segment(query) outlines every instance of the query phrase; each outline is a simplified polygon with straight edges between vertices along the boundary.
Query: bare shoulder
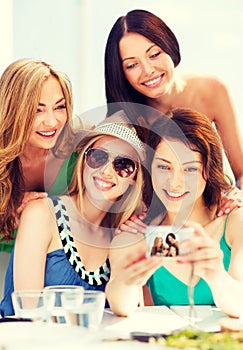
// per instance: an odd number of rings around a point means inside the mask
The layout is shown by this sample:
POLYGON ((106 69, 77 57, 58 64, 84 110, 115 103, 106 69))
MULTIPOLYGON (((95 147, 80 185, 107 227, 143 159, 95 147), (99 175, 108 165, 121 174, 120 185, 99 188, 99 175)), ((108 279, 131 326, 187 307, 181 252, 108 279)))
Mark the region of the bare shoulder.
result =
POLYGON ((227 225, 226 233, 228 236, 229 241, 231 241, 235 239, 239 240, 243 242, 243 233, 242 235, 243 229, 243 207, 242 207, 234 210, 230 213, 228 218, 227 225))
POLYGON ((228 221, 227 225, 234 225, 236 223, 238 225, 243 225, 243 207, 239 207, 241 208, 237 208, 232 211, 229 215, 228 221))
POLYGON ((218 77, 213 75, 200 74, 196 74, 184 73, 182 77, 186 82, 188 87, 196 89, 195 88, 206 91, 204 93, 208 92, 208 88, 211 92, 213 90, 215 93, 214 89, 217 89, 217 91, 223 91, 227 90, 226 87, 225 83, 218 77))
POLYGON ((21 215, 21 221, 24 219, 32 218, 32 220, 35 220, 35 218, 38 220, 46 218, 50 218, 53 217, 53 208, 52 201, 48 198, 41 198, 39 199, 33 200, 29 202, 23 210, 22 214, 21 215))

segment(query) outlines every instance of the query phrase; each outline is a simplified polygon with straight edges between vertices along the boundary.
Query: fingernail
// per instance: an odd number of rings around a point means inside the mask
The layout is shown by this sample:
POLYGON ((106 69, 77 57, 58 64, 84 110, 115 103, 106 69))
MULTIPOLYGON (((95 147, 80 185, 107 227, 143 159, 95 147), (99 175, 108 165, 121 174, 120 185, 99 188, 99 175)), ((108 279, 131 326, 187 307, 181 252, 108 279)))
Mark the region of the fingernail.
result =
POLYGON ((223 214, 223 212, 224 211, 220 210, 217 215, 218 216, 222 216, 223 214))
POLYGON ((230 213, 230 209, 228 207, 225 211, 225 215, 226 214, 230 213))

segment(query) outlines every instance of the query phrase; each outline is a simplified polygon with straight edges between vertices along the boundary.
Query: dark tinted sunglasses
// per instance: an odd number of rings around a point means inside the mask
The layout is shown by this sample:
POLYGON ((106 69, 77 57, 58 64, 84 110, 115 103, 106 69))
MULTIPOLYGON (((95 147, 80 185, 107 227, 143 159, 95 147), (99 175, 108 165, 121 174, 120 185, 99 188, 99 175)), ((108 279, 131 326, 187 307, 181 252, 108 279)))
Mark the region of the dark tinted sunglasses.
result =
POLYGON ((87 165, 94 169, 104 166, 110 159, 111 157, 112 161, 112 164, 113 168, 119 176, 123 178, 127 178, 131 176, 136 170, 137 168, 136 164, 132 159, 119 156, 115 157, 115 158, 112 156, 107 152, 101 149, 95 148, 90 148, 85 152, 87 165))

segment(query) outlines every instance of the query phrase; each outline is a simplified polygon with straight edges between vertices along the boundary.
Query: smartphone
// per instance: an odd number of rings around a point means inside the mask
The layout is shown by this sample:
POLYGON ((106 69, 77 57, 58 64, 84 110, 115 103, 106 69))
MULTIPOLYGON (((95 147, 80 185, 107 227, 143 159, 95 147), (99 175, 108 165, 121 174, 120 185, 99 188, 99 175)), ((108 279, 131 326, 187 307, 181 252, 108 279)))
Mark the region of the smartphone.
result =
POLYGON ((146 240, 149 246, 148 256, 154 255, 164 257, 171 258, 175 258, 180 255, 186 254, 188 252, 182 250, 180 246, 182 241, 192 238, 194 234, 194 228, 190 227, 168 226, 147 226, 146 231, 146 240))

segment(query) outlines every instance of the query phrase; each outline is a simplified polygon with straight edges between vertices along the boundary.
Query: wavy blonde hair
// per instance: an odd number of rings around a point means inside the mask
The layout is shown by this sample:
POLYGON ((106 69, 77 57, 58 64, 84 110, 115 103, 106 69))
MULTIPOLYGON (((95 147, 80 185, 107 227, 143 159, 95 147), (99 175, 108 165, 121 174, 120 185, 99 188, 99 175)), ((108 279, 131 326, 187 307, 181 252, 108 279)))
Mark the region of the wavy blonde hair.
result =
POLYGON ((30 135, 40 99, 41 90, 44 82, 51 76, 55 77, 60 84, 66 101, 67 121, 71 121, 73 108, 71 83, 66 75, 47 63, 39 60, 25 58, 16 61, 9 65, 2 75, 0 81, 0 199, 0 231, 4 238, 10 236, 10 232, 14 229, 16 218, 16 211, 21 203, 25 190, 24 181, 21 164, 19 157, 24 151, 30 135))

